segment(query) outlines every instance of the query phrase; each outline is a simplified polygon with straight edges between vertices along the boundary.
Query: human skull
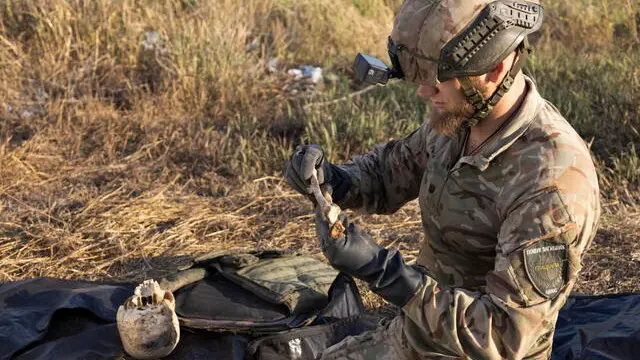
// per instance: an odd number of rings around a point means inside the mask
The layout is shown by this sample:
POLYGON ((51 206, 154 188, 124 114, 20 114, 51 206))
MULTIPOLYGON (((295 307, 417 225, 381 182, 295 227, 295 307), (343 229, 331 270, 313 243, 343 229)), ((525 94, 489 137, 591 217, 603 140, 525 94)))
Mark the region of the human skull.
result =
POLYGON ((131 356, 137 359, 152 359, 159 358, 169 355, 177 345, 180 335, 178 318, 175 312, 175 298, 170 291, 162 289, 155 280, 146 280, 135 288, 134 295, 128 298, 119 308, 117 314, 117 326, 122 343, 126 352, 131 356))

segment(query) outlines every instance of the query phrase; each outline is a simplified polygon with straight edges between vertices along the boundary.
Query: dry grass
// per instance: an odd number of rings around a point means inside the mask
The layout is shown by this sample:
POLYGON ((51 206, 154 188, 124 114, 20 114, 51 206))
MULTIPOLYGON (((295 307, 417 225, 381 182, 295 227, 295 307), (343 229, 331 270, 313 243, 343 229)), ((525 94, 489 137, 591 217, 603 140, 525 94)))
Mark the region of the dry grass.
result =
POLYGON ((602 224, 590 249, 586 254, 580 280, 575 290, 588 294, 618 293, 635 292, 640 291, 638 282, 640 275, 640 212, 627 213, 622 216, 616 215, 605 215, 602 220, 602 224))
MULTIPOLYGON (((309 202, 289 189, 279 172, 296 143, 321 142, 334 160, 342 160, 416 127, 425 114, 424 104, 416 100, 411 85, 396 84, 336 103, 330 101, 361 88, 351 82, 350 62, 357 51, 385 57, 385 39, 391 27, 392 14, 399 2, 391 0, 326 1, 248 0, 242 2, 181 0, 159 2, 121 1, 25 1, 0 3, 0 282, 40 276, 81 279, 137 281, 170 273, 199 255, 220 249, 282 249, 320 255, 318 251, 309 202), (309 95, 294 94, 291 89, 301 86, 284 74, 287 68, 301 64, 321 65, 333 79, 309 95), (271 58, 279 59, 276 73, 266 69, 271 58), (329 102, 322 106, 303 106, 309 102, 329 102)), ((606 2, 582 0, 576 3, 549 2, 548 30, 538 40, 539 50, 530 67, 545 93, 571 120, 592 146, 600 170, 606 214, 591 251, 587 255, 577 291, 592 293, 640 291, 639 157, 640 135, 632 130, 640 128, 640 62, 637 27, 640 22, 630 1, 620 0, 606 11, 606 23, 599 19, 606 2), (580 54, 581 60, 567 61, 567 53, 580 54), (617 91, 613 101, 607 91, 617 91)), ((417 203, 412 202, 392 216, 353 216, 382 243, 399 247, 410 261, 415 258, 422 234, 417 203)), ((373 308, 381 304, 369 292, 364 301, 373 308)))

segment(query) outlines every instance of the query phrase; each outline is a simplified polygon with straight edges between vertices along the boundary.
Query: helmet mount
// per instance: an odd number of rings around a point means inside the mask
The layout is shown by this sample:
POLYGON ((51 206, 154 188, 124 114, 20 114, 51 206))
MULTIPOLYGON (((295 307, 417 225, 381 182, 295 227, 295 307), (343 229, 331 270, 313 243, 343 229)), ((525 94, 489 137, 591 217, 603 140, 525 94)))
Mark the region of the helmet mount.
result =
POLYGON ((487 117, 493 108, 508 91, 514 82, 516 76, 523 66, 528 56, 532 51, 526 37, 523 42, 516 48, 516 55, 509 71, 507 72, 497 88, 489 98, 485 99, 477 88, 473 84, 468 76, 464 76, 459 78, 463 91, 467 99, 475 109, 474 113, 467 119, 467 126, 475 126, 481 120, 487 117))

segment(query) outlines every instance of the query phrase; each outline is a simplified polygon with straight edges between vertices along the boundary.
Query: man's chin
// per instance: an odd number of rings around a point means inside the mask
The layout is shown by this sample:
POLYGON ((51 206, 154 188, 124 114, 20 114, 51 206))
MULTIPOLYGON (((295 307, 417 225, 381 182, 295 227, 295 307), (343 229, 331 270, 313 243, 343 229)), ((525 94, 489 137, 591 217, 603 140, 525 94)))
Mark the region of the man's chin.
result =
POLYGON ((460 133, 466 120, 465 116, 458 115, 445 112, 431 112, 429 123, 432 129, 438 134, 452 137, 460 133))
POLYGON ((464 103, 457 106, 452 109, 448 108, 432 106, 430 116, 429 114, 431 128, 439 134, 452 137, 458 135, 462 130, 467 120, 473 113, 473 106, 469 103, 464 103))

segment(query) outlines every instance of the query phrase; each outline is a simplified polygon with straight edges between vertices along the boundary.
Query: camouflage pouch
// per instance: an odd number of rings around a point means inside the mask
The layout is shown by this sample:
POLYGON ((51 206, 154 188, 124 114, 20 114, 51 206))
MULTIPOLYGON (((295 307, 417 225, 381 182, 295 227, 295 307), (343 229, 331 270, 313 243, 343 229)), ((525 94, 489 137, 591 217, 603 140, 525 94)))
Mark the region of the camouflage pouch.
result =
POLYGON ((176 311, 182 326, 194 329, 203 329, 215 331, 227 331, 260 334, 291 329, 310 324, 315 319, 318 312, 328 304, 328 292, 338 273, 330 266, 309 256, 294 255, 273 251, 234 254, 224 253, 216 253, 197 259, 191 267, 162 280, 161 286, 174 291, 176 302, 176 311))

